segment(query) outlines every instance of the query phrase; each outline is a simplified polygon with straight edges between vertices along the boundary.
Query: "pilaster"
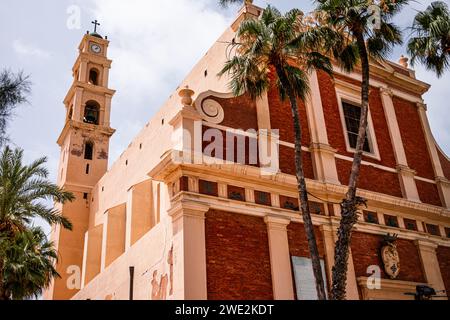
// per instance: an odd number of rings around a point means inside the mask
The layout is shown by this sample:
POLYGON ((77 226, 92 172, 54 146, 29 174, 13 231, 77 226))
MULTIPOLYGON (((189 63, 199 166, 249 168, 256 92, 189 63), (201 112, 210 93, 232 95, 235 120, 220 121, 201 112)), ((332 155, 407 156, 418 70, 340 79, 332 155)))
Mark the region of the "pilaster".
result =
POLYGON ((380 88, 381 97, 390 136, 395 158, 397 163, 397 169, 402 190, 403 197, 412 201, 421 202, 415 182, 414 177, 416 173, 408 167, 407 160, 400 131, 392 98, 393 94, 392 90, 385 88, 380 88))
POLYGON ((432 242, 419 240, 415 242, 418 249, 422 264, 422 268, 427 283, 433 288, 437 291, 445 290, 445 287, 441 273, 438 259, 436 253, 437 245, 432 242))
POLYGON ((315 174, 317 180, 327 183, 340 184, 338 177, 337 169, 335 159, 336 150, 332 148, 329 144, 326 127, 319 85, 318 81, 317 72, 314 71, 309 74, 309 81, 311 89, 311 93, 306 100, 306 105, 307 119, 311 134, 311 146, 310 146, 315 174))
POLYGON ((287 227, 290 223, 289 219, 267 216, 264 218, 267 227, 271 266, 272 281, 274 300, 294 300, 294 293, 292 273, 288 240, 287 227))
MULTIPOLYGON (((337 230, 331 226, 327 225, 321 225, 320 229, 322 233, 323 237, 325 252, 326 267, 328 282, 331 289, 332 279, 332 269, 334 265, 334 254, 337 230)), ((355 273, 352 255, 351 250, 350 250, 349 254, 347 274, 347 278, 346 295, 347 300, 359 300, 358 286, 355 273)))
POLYGON ((439 193, 443 206, 450 210, 450 189, 448 179, 445 178, 441 163, 439 157, 437 148, 431 130, 426 112, 427 112, 427 106, 423 103, 417 103, 418 111, 426 140, 429 153, 434 170, 436 180, 439 193))
POLYGON ((193 300, 207 300, 206 254, 205 237, 205 215, 209 208, 207 205, 191 201, 177 201, 167 213, 172 218, 173 234, 174 256, 176 257, 174 268, 175 272, 174 276, 174 280, 177 284, 174 294, 174 299, 193 300))

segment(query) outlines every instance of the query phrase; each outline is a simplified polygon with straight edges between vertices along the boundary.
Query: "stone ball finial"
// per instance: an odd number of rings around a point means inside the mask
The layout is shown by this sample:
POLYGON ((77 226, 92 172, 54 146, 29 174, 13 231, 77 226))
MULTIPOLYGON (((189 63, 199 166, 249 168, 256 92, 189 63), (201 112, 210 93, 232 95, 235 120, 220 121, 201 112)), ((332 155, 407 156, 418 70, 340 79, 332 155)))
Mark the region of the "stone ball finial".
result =
POLYGON ((195 92, 193 90, 189 89, 189 86, 186 86, 180 90, 179 93, 180 98, 181 96, 181 101, 184 106, 191 106, 193 102, 192 96, 193 96, 195 92))
POLYGON ((402 54, 398 62, 398 63, 405 68, 408 68, 408 65, 409 59, 403 55, 402 54))

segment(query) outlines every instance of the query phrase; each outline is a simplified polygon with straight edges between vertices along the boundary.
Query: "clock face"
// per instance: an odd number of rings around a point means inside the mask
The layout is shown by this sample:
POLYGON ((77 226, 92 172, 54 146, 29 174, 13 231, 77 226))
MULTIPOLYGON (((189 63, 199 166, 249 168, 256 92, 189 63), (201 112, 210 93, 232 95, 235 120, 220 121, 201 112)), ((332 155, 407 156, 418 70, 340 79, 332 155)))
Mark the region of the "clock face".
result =
POLYGON ((101 46, 100 46, 97 44, 91 44, 91 47, 90 45, 92 52, 96 53, 100 53, 101 51, 101 46))

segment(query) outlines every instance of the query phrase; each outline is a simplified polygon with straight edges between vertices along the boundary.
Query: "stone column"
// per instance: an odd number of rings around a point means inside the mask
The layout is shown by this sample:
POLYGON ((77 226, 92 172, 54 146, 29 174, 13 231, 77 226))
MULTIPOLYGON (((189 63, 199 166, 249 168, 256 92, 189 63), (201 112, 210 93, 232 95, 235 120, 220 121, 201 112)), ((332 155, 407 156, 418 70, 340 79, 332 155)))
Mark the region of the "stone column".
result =
POLYGON ((445 287, 441 273, 438 259, 436 253, 437 245, 431 242, 419 240, 416 243, 420 256, 422 264, 422 269, 424 273, 425 279, 428 284, 437 291, 445 290, 445 287))
POLYGON ((82 110, 84 106, 82 102, 83 92, 83 88, 77 87, 75 91, 73 102, 73 111, 72 120, 79 122, 83 121, 83 114, 84 110, 82 110))
POLYGON ((105 97, 105 101, 104 112, 100 120, 103 126, 108 127, 110 126, 110 121, 111 107, 112 95, 106 94, 105 97))
POLYGON ((306 106, 307 118, 311 134, 311 150, 315 174, 316 178, 320 181, 335 184, 340 184, 338 177, 335 159, 336 150, 331 147, 328 140, 325 120, 323 110, 318 79, 316 71, 312 71, 309 77, 311 92, 306 102, 306 106))
POLYGON ((267 225, 271 266, 272 283, 274 298, 276 300, 294 300, 294 292, 288 239, 287 230, 290 220, 283 218, 268 216, 264 218, 267 225))
POLYGON ((176 283, 174 295, 174 299, 193 300, 207 300, 206 254, 205 237, 205 214, 210 208, 203 204, 191 201, 187 202, 179 201, 172 206, 168 213, 172 220, 173 232, 174 264, 174 282, 176 283))
POLYGON ((77 80, 81 82, 87 82, 88 80, 88 64, 89 60, 86 58, 81 58, 81 61, 79 69, 79 77, 77 80))
POLYGON ((433 166, 435 174, 438 189, 442 204, 448 209, 450 209, 450 181, 446 178, 445 178, 441 163, 438 155, 438 151, 431 130, 426 113, 427 109, 426 105, 422 103, 417 104, 419 114, 421 121, 427 144, 430 156, 433 166))
POLYGON ((106 88, 108 88, 109 82, 109 67, 108 65, 104 65, 103 67, 102 82, 103 86, 106 88))
POLYGON ((416 184, 414 178, 416 172, 410 169, 408 166, 407 160, 397 119, 392 98, 393 96, 392 90, 385 88, 380 88, 381 97, 387 123, 397 165, 397 169, 399 176, 400 184, 402 189, 403 197, 409 200, 417 202, 421 202, 419 196, 416 184))
MULTIPOLYGON (((331 226, 327 225, 321 225, 320 229, 323 235, 325 251, 325 257, 326 267, 328 282, 331 288, 332 278, 332 269, 334 265, 334 254, 337 230, 331 226)), ((359 300, 358 287, 355 274, 351 251, 350 249, 348 264, 347 278, 347 282, 346 291, 348 300, 359 300)))

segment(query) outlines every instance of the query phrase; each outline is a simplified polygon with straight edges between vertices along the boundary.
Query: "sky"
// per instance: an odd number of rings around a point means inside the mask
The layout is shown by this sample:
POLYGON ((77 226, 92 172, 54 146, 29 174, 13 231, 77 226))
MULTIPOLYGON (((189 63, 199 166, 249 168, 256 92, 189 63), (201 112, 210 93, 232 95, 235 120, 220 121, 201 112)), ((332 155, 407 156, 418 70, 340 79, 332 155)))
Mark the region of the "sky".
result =
MULTIPOLYGON (((117 90, 112 106, 111 123, 117 131, 110 141, 110 165, 114 162, 135 136, 174 91, 186 75, 233 20, 239 7, 235 6, 225 9, 217 5, 218 0, 175 0, 158 2, 145 0, 0 0, 0 70, 7 68, 14 72, 22 70, 29 75, 33 84, 29 102, 16 110, 16 116, 9 126, 9 135, 13 144, 25 150, 25 161, 29 162, 42 156, 48 156, 48 167, 51 173, 50 178, 55 182, 60 151, 56 141, 64 125, 65 109, 62 102, 72 82, 71 69, 78 54, 77 47, 85 32, 92 29, 91 20, 98 19, 101 24, 99 32, 110 40, 109 58, 113 60, 110 76, 110 88, 117 90)), ((433 85, 424 97, 428 107, 428 114, 434 136, 443 150, 450 155, 449 105, 450 97, 450 72, 438 80, 434 75, 418 64, 415 68, 417 78, 433 85)), ((413 3, 394 19, 398 25, 405 29, 410 26, 416 10, 424 10, 432 1, 418 1, 413 3)), ((263 8, 269 3, 283 11, 296 7, 308 13, 313 7, 313 1, 254 1, 263 8)), ((405 47, 397 47, 390 58, 395 61, 406 52, 405 47)))

